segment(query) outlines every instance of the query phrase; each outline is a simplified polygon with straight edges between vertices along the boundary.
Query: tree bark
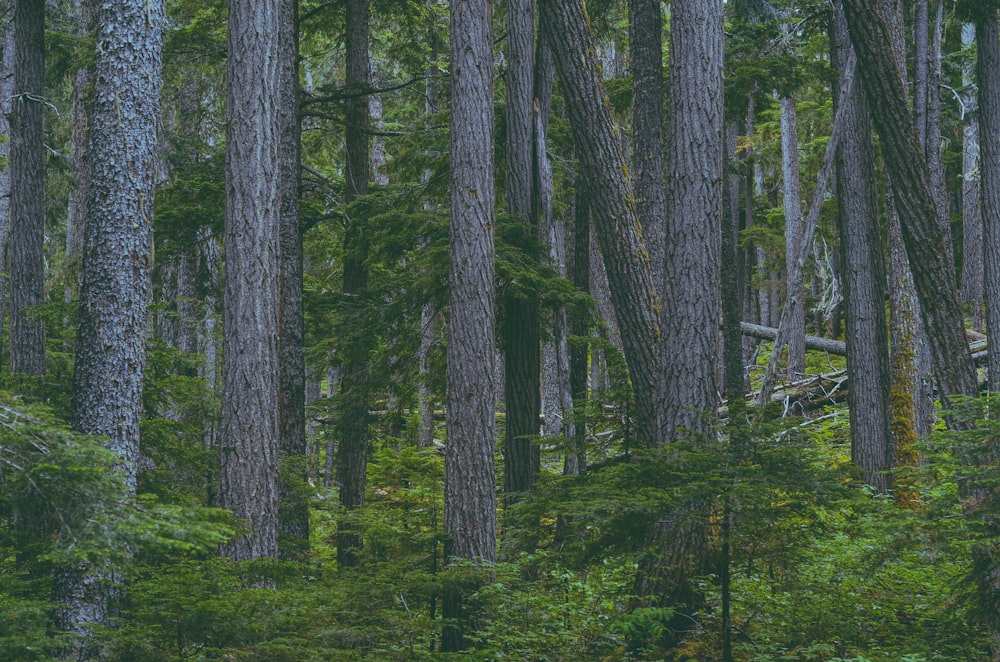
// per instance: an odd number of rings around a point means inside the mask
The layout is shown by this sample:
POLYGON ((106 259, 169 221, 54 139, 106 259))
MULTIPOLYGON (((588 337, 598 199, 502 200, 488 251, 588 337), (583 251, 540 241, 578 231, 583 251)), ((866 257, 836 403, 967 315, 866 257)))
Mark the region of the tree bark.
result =
POLYGON ((611 296, 620 330, 636 401, 636 425, 640 443, 651 447, 664 442, 667 428, 662 369, 663 340, 660 331, 660 303, 641 233, 623 151, 616 133, 609 103, 595 56, 596 51, 581 0, 562 2, 543 0, 541 4, 541 22, 553 49, 555 63, 573 131, 577 153, 591 193, 592 213, 610 284, 611 296))
POLYGON ((277 556, 279 420, 279 365, 278 346, 280 289, 279 276, 279 237, 281 202, 277 174, 280 170, 281 113, 278 96, 281 77, 280 8, 279 0, 230 0, 229 13, 227 89, 226 190, 224 324, 220 503, 245 520, 249 529, 223 547, 223 552, 235 561, 277 556))
MULTIPOLYGON (((848 395, 852 445, 852 460, 861 470, 864 482, 887 494, 891 486, 890 470, 894 463, 889 431, 889 391, 890 383, 887 328, 885 314, 885 270, 880 229, 877 222, 878 207, 871 122, 861 90, 855 85, 847 96, 838 85, 835 89, 835 103, 844 106, 844 134, 839 144, 837 169, 838 219, 841 241, 847 313, 846 328, 848 369, 851 376, 851 388, 848 395)), ((841 75, 845 75, 846 63, 854 57, 842 11, 839 6, 834 9, 832 35, 833 57, 841 75)))
MULTIPOLYGON (((1000 261, 1000 31, 996 13, 977 23, 977 73, 978 81, 979 129, 981 144, 981 206, 983 225, 983 233, 987 334, 994 347, 1000 346, 1000 261)), ((989 358, 989 388, 992 393, 1000 390, 1000 351, 991 351, 989 358)))
MULTIPOLYGON (((369 436, 369 369, 370 331, 363 328, 365 293, 368 283, 367 255, 368 245, 361 218, 349 218, 344 237, 344 272, 343 291, 348 308, 345 312, 345 319, 354 321, 344 330, 338 427, 340 440, 337 456, 337 478, 341 505, 348 511, 360 508, 364 504, 369 436)), ((346 156, 346 183, 345 202, 349 203, 368 193, 370 175, 369 140, 369 107, 367 94, 358 94, 347 101, 345 134, 346 156)), ((347 0, 346 86, 364 93, 370 87, 369 34, 370 9, 368 0, 347 0)), ((338 563, 342 566, 357 565, 362 539, 348 522, 340 522, 337 535, 338 563)))
MULTIPOLYGON (((81 432, 105 437, 109 448, 118 455, 128 492, 135 494, 142 400, 142 388, 150 295, 151 238, 159 105, 162 79, 162 35, 165 12, 161 1, 115 0, 98 6, 93 111, 90 146, 91 182, 87 210, 71 407, 73 426, 81 432)), ((86 639, 89 635, 88 623, 110 625, 119 576, 110 568, 75 568, 60 574, 55 586, 56 598, 67 606, 56 615, 60 626, 86 639)))
MULTIPOLYGON (((539 418, 541 406, 541 358, 537 294, 513 283, 509 283, 504 296, 504 399, 506 410, 504 491, 509 495, 529 490, 538 478, 539 458, 536 438, 539 433, 539 418)), ((534 3, 530 0, 509 0, 507 10, 508 67, 506 79, 506 124, 507 132, 506 155, 506 192, 507 210, 515 219, 526 236, 536 237, 539 230, 532 217, 533 169, 534 25, 534 3)))
MULTIPOLYGON (((741 210, 740 206, 743 176, 736 171, 727 173, 725 183, 721 246, 721 298, 723 341, 723 396, 731 402, 743 398, 747 388, 743 356, 743 338, 741 330, 741 322, 744 305, 744 276, 745 264, 739 242, 741 210)), ((725 148, 727 157, 733 159, 738 157, 736 142, 740 131, 738 122, 728 122, 725 130, 726 142, 725 148)))
MULTIPOLYGON (((583 474, 586 470, 586 446, 588 391, 588 364, 589 344, 586 339, 590 336, 589 311, 581 310, 570 310, 570 333, 574 338, 570 345, 570 388, 574 406, 572 415, 573 429, 572 448, 564 465, 564 474, 583 474)), ((577 175, 574 200, 574 215, 573 246, 570 269, 572 283, 582 292, 590 293, 590 212, 585 180, 577 175)))
POLYGON ((931 191, 928 170, 919 146, 912 119, 908 113, 903 80, 892 53, 892 43, 882 2, 875 8, 861 0, 844 0, 844 7, 870 111, 879 134, 884 160, 893 184, 893 196, 899 212, 907 254, 922 307, 935 368, 943 400, 950 395, 977 395, 978 391, 973 363, 966 343, 958 294, 952 266, 949 262, 931 191))
MULTIPOLYGON (((977 92, 974 88, 976 76, 976 64, 974 58, 966 57, 962 64, 963 98, 964 107, 963 118, 962 217, 963 221, 962 284, 962 300, 971 309, 973 328, 983 332, 985 322, 983 305, 984 297, 983 233, 980 200, 980 142, 977 92)), ((975 41, 975 24, 967 23, 962 26, 962 44, 964 49, 970 49, 975 41)))
POLYGON ((794 99, 783 95, 779 100, 780 110, 783 176, 783 191, 785 223, 786 267, 786 305, 792 306, 788 331, 788 349, 786 372, 789 379, 793 380, 805 373, 805 343, 804 273, 800 271, 794 279, 792 265, 798 258, 801 248, 803 225, 798 153, 797 116, 794 99))
MULTIPOLYGON (((478 564, 496 560, 495 424, 496 368, 494 279, 495 275, 493 129, 493 63, 490 2, 486 0, 455 0, 451 5, 450 47, 451 51, 451 188, 450 325, 446 376, 447 388, 444 514, 446 541, 445 554, 451 561, 462 559, 478 564)), ((465 647, 461 624, 443 628, 442 652, 452 652, 465 647)), ((461 618, 463 611, 461 592, 447 590, 442 610, 445 618, 461 618)))
MULTIPOLYGON (((86 203, 89 193, 89 148, 91 87, 93 83, 93 66, 89 63, 82 63, 74 74, 72 98, 73 114, 72 142, 74 186, 70 192, 67 206, 66 259, 70 269, 78 269, 82 258, 84 225, 87 214, 86 203)), ((94 33, 94 14, 91 1, 85 0, 73 0, 73 9, 76 19, 75 32, 78 37, 84 37, 94 33)), ((74 294, 78 288, 79 274, 70 279, 74 294)))
POLYGON ((35 376, 44 375, 46 366, 44 324, 30 310, 44 302, 44 267, 45 195, 43 123, 45 47, 44 36, 44 3, 30 0, 18 0, 14 6, 14 91, 10 121, 10 156, 11 188, 10 195, 11 229, 9 253, 10 283, 10 350, 11 372, 35 376))
POLYGON ((632 167, 636 206, 655 282, 662 283, 665 277, 666 231, 666 191, 664 183, 664 136, 662 28, 663 17, 660 0, 629 0, 629 45, 634 94, 632 113, 633 144, 632 167))
MULTIPOLYGON (((4 272, 0 274, 0 329, 3 328, 8 308, 8 289, 9 277, 7 271, 11 224, 10 214, 11 208, 11 178, 10 167, 0 170, 0 266, 4 272)), ((10 118, 14 93, 14 63, 15 41, 13 23, 9 21, 4 32, 2 61, 0 61, 0 135, 11 135, 10 118)), ((6 160, 9 164, 11 146, 9 140, 0 142, 0 159, 6 160)))
POLYGON ((300 178, 300 125, 298 115, 299 85, 297 0, 280 0, 279 9, 280 48, 278 110, 280 115, 278 184, 280 200, 279 237, 280 300, 279 315, 279 389, 280 463, 288 463, 288 468, 282 467, 279 488, 279 533, 283 558, 302 560, 308 556, 309 530, 309 513, 308 500, 302 491, 306 477, 305 383, 303 298, 303 256, 302 235, 299 216, 300 178))

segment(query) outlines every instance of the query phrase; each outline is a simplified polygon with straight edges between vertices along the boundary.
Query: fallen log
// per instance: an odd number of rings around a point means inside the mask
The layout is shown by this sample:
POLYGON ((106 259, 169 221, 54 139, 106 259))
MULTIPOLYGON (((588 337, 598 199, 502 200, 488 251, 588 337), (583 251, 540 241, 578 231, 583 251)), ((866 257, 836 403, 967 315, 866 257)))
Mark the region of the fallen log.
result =
MULTIPOLYGON (((805 342, 808 349, 823 351, 838 355, 846 355, 846 342, 814 336, 806 335, 805 342)), ((773 327, 768 327, 741 321, 741 327, 743 334, 749 336, 760 339, 770 340, 774 340, 777 334, 777 329, 773 327)))

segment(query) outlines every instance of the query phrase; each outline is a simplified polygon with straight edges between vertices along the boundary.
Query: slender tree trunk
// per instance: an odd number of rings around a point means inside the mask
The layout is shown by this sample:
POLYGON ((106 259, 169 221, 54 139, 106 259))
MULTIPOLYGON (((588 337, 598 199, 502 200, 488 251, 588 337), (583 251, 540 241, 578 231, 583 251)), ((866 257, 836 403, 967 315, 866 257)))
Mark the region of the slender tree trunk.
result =
POLYGON ((927 137, 925 152, 930 170, 930 181, 938 222, 945 240, 945 248, 948 261, 954 273, 955 262, 948 204, 948 195, 945 178, 944 155, 945 146, 942 134, 942 105, 940 89, 943 80, 942 63, 943 0, 935 0, 933 4, 933 13, 929 27, 927 59, 927 137))
MULTIPOLYGON (((91 167, 89 161, 90 103, 93 80, 92 63, 82 63, 74 74, 72 98, 73 114, 72 143, 74 185, 69 195, 67 210, 66 245, 66 259, 70 269, 75 271, 79 268, 82 257, 84 225, 87 214, 86 203, 89 193, 89 175, 91 167)), ((77 36, 84 37, 93 33, 94 27, 92 4, 89 0, 73 0, 73 10, 76 17, 75 29, 77 36)), ((66 296, 75 296, 80 276, 75 272, 71 282, 72 291, 66 296)), ((10 94, 2 94, 6 99, 10 94)))
POLYGON ((662 442, 667 428, 663 381, 659 299, 642 238, 623 151, 616 133, 610 107, 595 57, 596 49, 586 21, 585 11, 580 0, 565 2, 542 0, 542 25, 553 48, 554 58, 573 131, 577 152, 591 192, 592 211, 609 280, 612 300, 619 326, 636 400, 637 431, 641 444, 655 446, 662 442))
MULTIPOLYGON (((7 272, 11 224, 10 214, 11 210, 11 177, 10 168, 6 167, 0 173, 0 270, 0 324, 0 348, 2 348, 2 330, 7 314, 8 277, 7 272)), ((10 121, 14 92, 14 58, 15 48, 14 25, 9 21, 4 32, 2 61, 0 61, 0 135, 11 135, 10 121)), ((11 146, 9 140, 0 142, 0 158, 9 162, 11 146)))
MULTIPOLYGON (((539 472, 539 458, 535 439, 539 433, 539 419, 541 404, 541 361, 537 294, 510 283, 506 289, 504 299, 504 397, 506 416, 504 490, 508 494, 526 491, 534 485, 539 472)), ((534 3, 530 0, 509 0, 507 11, 508 70, 506 79, 507 99, 506 199, 508 212, 517 220, 526 236, 537 236, 538 228, 532 221, 533 165, 534 31, 534 3)))
MULTIPOLYGON (((743 304, 743 276, 744 266, 739 245, 741 186, 743 178, 739 173, 730 173, 726 178, 724 196, 724 210, 722 218, 721 247, 721 300, 723 335, 723 394, 730 403, 743 399, 746 389, 743 355, 743 338, 741 327, 743 304)), ((736 138, 739 133, 738 122, 728 122, 725 131, 725 152, 729 158, 737 158, 736 138)))
MULTIPOLYGON (((350 218, 344 235, 344 273, 343 292, 350 306, 345 316, 356 321, 350 329, 345 326, 338 427, 340 440, 337 456, 337 478, 341 505, 348 511, 360 508, 364 504, 369 436, 369 375, 368 360, 370 331, 363 328, 365 291, 368 285, 367 255, 368 246, 361 218, 350 218)), ((369 107, 367 95, 359 95, 347 100, 345 136, 347 169, 345 202, 349 203, 368 193, 370 175, 369 136, 369 107)), ((347 0, 347 53, 346 86, 366 91, 370 84, 369 41, 370 0, 347 0)), ((342 566, 354 566, 359 562, 358 551, 362 545, 361 537, 348 522, 342 522, 337 529, 338 562, 342 566)))
POLYGON ((33 0, 16 0, 14 7, 14 91, 10 121, 10 166, 11 176, 10 209, 11 229, 9 253, 10 283, 10 350, 11 372, 37 376, 45 374, 45 340, 43 322, 30 310, 44 302, 44 253, 45 209, 43 123, 45 47, 44 38, 44 4, 33 0))
MULTIPOLYGON (((962 298, 964 303, 971 308, 973 328, 978 331, 983 331, 985 322, 983 305, 984 295, 983 233, 980 200, 980 143, 977 93, 974 89, 976 63, 972 57, 963 59, 962 68, 963 89, 967 90, 963 95, 964 110, 963 119, 962 217, 963 221, 962 298)), ((962 44, 964 49, 970 49, 975 41, 975 24, 967 23, 962 26, 962 44)))
MULTIPOLYGON (((451 4, 451 236, 450 279, 451 288, 447 374, 447 452, 445 466, 445 556, 451 561, 462 559, 478 564, 496 560, 495 423, 495 362, 494 231, 493 106, 493 64, 490 3, 486 0, 457 0, 451 4)), ((447 619, 462 619, 464 610, 462 588, 454 585, 445 593, 442 614, 447 619)), ((442 631, 442 652, 459 651, 465 644, 460 620, 442 631)))
MULTIPOLYGON (((157 141, 156 131, 160 100, 164 11, 162 1, 116 0, 99 5, 94 99, 90 149, 92 170, 86 222, 71 412, 74 427, 81 432, 105 437, 109 448, 118 455, 128 493, 135 494, 142 400, 142 389, 150 295, 151 239, 157 141)), ((90 624, 111 625, 119 578, 115 569, 77 567, 58 574, 54 597, 67 606, 55 616, 60 627, 80 637, 77 653, 86 658, 90 624)))
MULTIPOLYGON (((1000 33, 996 13, 977 23, 977 67, 979 94, 978 98, 981 148, 981 205, 983 224, 983 233, 987 332, 994 347, 1000 347, 1000 305, 1000 33)), ((991 351, 989 359, 989 389, 995 393, 1000 391, 1000 351, 991 351)))
MULTIPOLYGON (((844 133, 839 144, 837 168, 838 214, 847 308, 847 357, 852 386, 848 393, 852 444, 852 460, 861 469, 864 481, 882 493, 888 492, 891 485, 889 471, 894 464, 889 432, 889 390, 890 382, 887 329, 885 316, 886 278, 880 230, 877 221, 877 194, 871 121, 859 86, 854 85, 848 97, 839 87, 835 88, 837 106, 844 105, 844 133)), ((845 75, 846 64, 853 56, 846 24, 839 4, 833 15, 833 57, 841 75, 845 75)))
MULTIPOLYGON (((572 450, 564 464, 564 474, 580 474, 586 472, 586 448, 588 389, 588 364, 589 310, 573 310, 570 314, 570 333, 574 338, 570 345, 570 386, 574 407, 572 416, 573 428, 572 450)), ((590 293, 590 213, 585 181, 578 174, 575 189, 573 247, 570 270, 573 284, 582 292, 590 293)))
POLYGON ((797 116, 794 99, 782 96, 779 100, 781 121, 784 207, 785 217, 786 271, 786 305, 793 305, 788 332, 788 353, 786 371, 789 381, 801 378, 805 372, 805 343, 804 274, 793 280, 791 264, 798 259, 803 232, 801 189, 799 181, 799 170, 797 124, 797 116))
POLYGON ((878 130, 885 163, 893 184, 893 196, 900 213, 903 236, 918 295, 920 299, 942 398, 955 394, 976 395, 978 391, 974 367, 966 340, 953 267, 949 262, 931 191, 928 172, 907 107, 903 81, 895 62, 891 38, 882 2, 875 9, 861 0, 844 0, 844 8, 859 64, 859 69, 875 126, 878 130))
POLYGON ((248 530, 223 547, 224 554, 237 561, 278 555, 278 457, 280 445, 278 320, 280 300, 279 263, 279 239, 281 204, 278 175, 280 171, 281 111, 279 99, 281 78, 280 9, 279 0, 229 0, 229 52, 241 56, 229 58, 227 74, 227 202, 225 236, 224 338, 221 445, 221 505, 247 521, 248 530))
POLYGON ((308 554, 309 530, 309 513, 308 500, 302 491, 306 477, 305 385, 303 297, 303 258, 302 235, 299 218, 300 152, 298 41, 298 0, 280 0, 279 9, 280 50, 278 108, 280 115, 278 184, 280 200, 279 250, 280 288, 279 323, 279 365, 280 459, 281 479, 279 485, 279 533, 283 557, 302 561, 308 554))
POLYGON ((660 0, 629 0, 629 44, 634 93, 632 113, 633 127, 633 166, 636 207, 643 230, 643 239, 647 248, 655 282, 660 284, 665 279, 666 231, 666 190, 664 184, 664 136, 662 26, 663 16, 660 0))

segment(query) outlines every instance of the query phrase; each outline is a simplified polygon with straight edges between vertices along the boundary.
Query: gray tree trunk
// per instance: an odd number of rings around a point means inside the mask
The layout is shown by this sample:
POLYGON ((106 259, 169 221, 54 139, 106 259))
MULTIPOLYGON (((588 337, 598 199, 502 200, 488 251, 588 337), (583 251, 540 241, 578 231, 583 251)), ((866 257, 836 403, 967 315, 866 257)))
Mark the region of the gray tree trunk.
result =
POLYGON ((280 441, 278 321, 280 300, 279 247, 281 204, 279 183, 281 130, 281 46, 280 0, 229 0, 228 51, 241 56, 228 59, 227 82, 226 192, 224 317, 220 503, 245 521, 249 530, 224 546, 223 552, 235 561, 278 556, 278 469, 280 441))
POLYGON ((947 261, 944 237, 938 222, 927 169, 908 110, 904 86, 894 55, 884 7, 873 8, 860 0, 844 0, 844 7, 864 86, 874 123, 878 130, 885 163, 893 184, 893 196, 899 211, 907 255, 921 303, 942 400, 946 401, 949 395, 977 395, 978 389, 974 367, 966 341, 953 265, 947 261))
POLYGON ((660 302, 643 242, 621 144, 618 138, 596 59, 593 38, 586 23, 581 1, 561 2, 545 0, 541 4, 542 25, 551 44, 580 162, 591 192, 592 212, 610 284, 611 296, 619 326, 636 402, 636 426, 641 445, 656 446, 664 440, 667 428, 662 365, 663 344, 660 331, 660 302))
MULTIPOLYGON (((885 316, 886 278, 880 229, 877 222, 877 194, 871 121, 860 88, 855 85, 848 96, 837 86, 835 102, 844 106, 844 132, 839 144, 837 168, 838 214, 841 241, 847 313, 846 320, 847 358, 851 379, 851 388, 848 394, 852 444, 852 460, 861 470, 864 481, 882 493, 887 493, 891 485, 890 470, 894 463, 889 431, 889 394, 890 382, 887 329, 885 316)), ((853 55, 845 20, 838 5, 833 16, 833 56, 841 75, 845 75, 846 63, 853 55)))
MULTIPOLYGON (((91 184, 87 208, 71 409, 73 424, 78 431, 106 437, 109 448, 120 457, 119 471, 123 471, 128 492, 135 493, 148 317, 147 310, 151 295, 150 271, 153 200, 157 143, 156 129, 160 102, 164 11, 162 1, 117 0, 103 3, 97 8, 97 48, 94 78, 94 100, 90 144, 91 184)), ((116 572, 108 568, 77 568, 61 573, 55 585, 56 599, 67 605, 57 616, 59 626, 82 637, 80 653, 86 655, 87 623, 110 625, 114 598, 118 593, 116 572)))
MULTIPOLYGON (((983 306, 984 292, 983 236, 980 200, 980 162, 978 102, 975 87, 975 59, 967 56, 962 63, 963 99, 964 108, 962 117, 963 123, 962 213, 963 223, 962 300, 971 309, 973 328, 978 331, 983 331, 985 323, 983 306)), ((962 26, 962 44, 964 49, 971 49, 975 41, 975 24, 967 23, 962 26)))
MULTIPOLYGON (((977 50, 978 96, 981 149, 981 206, 983 222, 983 233, 987 332, 995 347, 1000 346, 1000 320, 1000 31, 995 13, 989 20, 980 20, 977 26, 977 50)), ((1000 391, 1000 351, 991 351, 989 359, 989 389, 995 393, 1000 391)))
MULTIPOLYGON (((538 478, 539 458, 536 438, 539 433, 539 418, 541 406, 541 359, 537 293, 510 282, 504 295, 504 399, 506 411, 504 490, 508 495, 529 490, 538 478)), ((506 80, 506 118, 507 132, 506 155, 506 194, 507 210, 516 220, 526 236, 536 237, 540 229, 533 222, 533 155, 534 43, 534 3, 530 0, 509 0, 507 10, 508 70, 506 80)))
POLYGON ((643 229, 643 239, 647 248, 655 282, 662 283, 665 277, 666 233, 666 191, 664 183, 664 137, 662 24, 663 18, 660 0, 629 0, 629 44, 634 93, 632 113, 633 127, 633 144, 632 167, 637 212, 643 229))
POLYGON ((945 248, 948 260, 954 272, 955 264, 947 190, 945 177, 944 156, 945 145, 942 135, 942 104, 940 90, 943 79, 942 64, 943 0, 935 0, 933 6, 934 11, 929 26, 927 76, 927 102, 926 123, 927 137, 925 151, 930 171, 930 180, 938 221, 945 239, 945 248))
MULTIPOLYGON (((9 166, 0 171, 0 268, 0 329, 3 328, 7 312, 8 278, 7 271, 11 223, 10 212, 11 173, 9 166)), ((9 21, 4 31, 2 61, 0 61, 0 135, 10 135, 10 116, 14 92, 14 61, 15 43, 13 23, 9 21)), ((9 163, 10 153, 10 140, 0 142, 0 157, 9 163)), ((0 333, 0 346, 2 346, 2 333, 0 333)))
MULTIPOLYGON (((72 99, 73 113, 72 144, 74 185, 69 195, 67 210, 66 245, 66 260, 71 270, 79 269, 83 248, 83 234, 86 215, 86 202, 89 195, 89 161, 90 101, 93 72, 91 63, 84 63, 74 72, 72 99)), ((94 25, 92 3, 87 0, 73 0, 73 9, 76 19, 75 29, 77 36, 83 37, 93 33, 94 25)), ((73 291, 66 296, 74 295, 80 277, 76 274, 71 280, 73 291)), ((4 99, 10 96, 4 93, 4 99)))
POLYGON ((10 350, 11 372, 37 376, 45 373, 45 337, 43 322, 34 316, 30 309, 44 303, 44 259, 45 209, 43 123, 45 68, 44 17, 44 4, 33 0, 18 0, 14 6, 14 90, 10 120, 10 169, 11 175, 10 208, 11 229, 9 251, 10 289, 10 350))
MULTIPOLYGON (((368 246, 362 218, 350 218, 344 236, 344 271, 343 291, 349 307, 345 312, 346 318, 359 321, 351 326, 344 325, 338 427, 337 478, 341 505, 347 510, 359 509, 364 503, 369 439, 369 377, 368 356, 371 345, 369 331, 362 328, 364 316, 364 293, 368 284, 367 254, 368 246)), ((345 119, 346 175, 345 202, 349 203, 368 193, 370 177, 369 104, 366 94, 353 96, 347 102, 345 119)), ((347 4, 346 85, 358 91, 366 91, 370 86, 369 31, 370 13, 369 0, 349 0, 347 4)), ((348 522, 340 522, 337 535, 338 563, 342 566, 354 566, 359 562, 358 553, 363 541, 348 522)))
POLYGON ((786 305, 793 305, 788 332, 788 350, 786 373, 789 380, 801 378, 805 372, 805 342, 804 274, 800 273, 793 281, 791 266, 798 258, 801 248, 803 225, 798 153, 797 118, 794 99, 782 96, 779 100, 781 123, 783 178, 783 191, 785 222, 786 268, 786 305))
POLYGON ((299 214, 300 180, 300 150, 298 40, 297 0, 281 0, 279 7, 279 88, 277 100, 280 117, 278 186, 280 199, 279 240, 280 299, 279 312, 279 366, 280 462, 291 465, 280 472, 284 478, 279 486, 279 533, 283 557, 301 561, 308 556, 309 531, 309 512, 308 501, 302 490, 306 475, 305 382, 303 297, 303 250, 299 214))
MULTIPOLYGON (((446 452, 444 484, 445 555, 448 559, 487 563, 496 560, 496 479, 494 463, 495 446, 496 352, 495 333, 494 256, 495 197, 493 155, 493 61, 490 1, 486 0, 454 0, 451 5, 450 45, 451 53, 451 134, 450 309, 447 366, 446 452)), ((460 622, 445 627, 442 633, 442 652, 459 651, 465 644, 460 622)), ((446 592, 442 616, 460 620, 463 610, 461 593, 456 590, 446 592)))

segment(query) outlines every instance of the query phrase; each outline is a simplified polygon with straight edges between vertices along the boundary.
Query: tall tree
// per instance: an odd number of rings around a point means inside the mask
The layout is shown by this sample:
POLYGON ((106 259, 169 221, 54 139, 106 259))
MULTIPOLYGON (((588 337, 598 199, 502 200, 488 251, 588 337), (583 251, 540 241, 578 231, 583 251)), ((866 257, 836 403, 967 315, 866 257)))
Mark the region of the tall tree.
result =
MULTIPOLYGON (((529 490, 536 481, 539 469, 539 456, 535 438, 538 434, 541 402, 541 360, 537 294, 532 288, 509 282, 504 297, 504 401, 506 406, 504 488, 508 494, 529 490)), ((536 237, 539 231, 533 220, 533 164, 534 40, 534 0, 509 0, 507 7, 506 148, 506 208, 527 236, 536 237)))
POLYGON ((974 367, 965 337, 953 267, 948 261, 944 238, 931 192, 928 169, 920 149, 912 117, 908 111, 902 77, 892 52, 892 40, 888 27, 884 0, 873 7, 861 0, 844 0, 844 9, 858 61, 859 71, 874 123, 878 131, 885 164, 893 184, 893 196, 900 215, 906 249, 926 324, 937 377, 943 398, 955 394, 976 395, 978 391, 974 367))
MULTIPOLYGON (((97 39, 90 147, 91 180, 87 210, 71 407, 73 426, 80 431, 105 437, 109 447, 119 456, 128 491, 135 493, 139 443, 143 377, 146 354, 147 310, 150 299, 151 239, 159 105, 162 77, 163 2, 153 0, 117 0, 101 3, 97 10, 97 39)), ((66 573, 57 584, 57 597, 67 604, 58 617, 63 628, 85 635, 87 623, 110 624, 110 601, 116 589, 106 569, 83 568, 66 573)))
POLYGON ((278 317, 279 311, 279 235, 281 204, 278 175, 280 171, 281 115, 279 100, 281 73, 280 0, 230 0, 228 30, 226 173, 225 266, 223 304, 223 327, 224 331, 220 479, 221 505, 247 521, 248 530, 223 547, 224 553, 236 561, 277 556, 279 419, 278 317))
POLYGON ((664 141, 662 12, 660 0, 629 0, 629 50, 634 91, 632 112, 633 132, 633 153, 632 158, 636 206, 656 283, 663 282, 666 250, 666 193, 664 183, 664 141))
POLYGON ((44 302, 44 251, 45 211, 43 123, 45 48, 44 33, 45 3, 29 0, 17 0, 14 5, 14 90, 10 121, 11 136, 10 159, 11 178, 10 203, 11 233, 9 255, 10 267, 10 350, 11 372, 29 375, 42 375, 45 371, 44 324, 32 314, 31 308, 44 302))
MULTIPOLYGON (((450 308, 446 374, 447 390, 446 426, 447 434, 444 486, 444 523, 447 536, 446 557, 485 564, 496 560, 495 429, 495 349, 494 244, 493 85, 491 10, 489 0, 455 0, 451 5, 450 45, 451 57, 451 135, 450 308)), ((461 628, 448 626, 443 632, 442 651, 454 651, 464 646, 461 628)), ((445 618, 459 618, 462 613, 461 594, 448 593, 442 611, 445 618)))
POLYGON ((672 4, 667 159, 669 165, 667 194, 668 246, 666 276, 663 285, 665 360, 667 407, 665 439, 670 441, 688 431, 709 435, 719 400, 715 374, 719 351, 719 329, 721 309, 720 270, 721 254, 723 143, 723 4, 721 0, 686 0, 672 4))
MULTIPOLYGON (((9 21, 4 29, 2 61, 0 59, 0 135, 10 135, 10 114, 14 97, 14 60, 15 42, 13 22, 9 21)), ((12 177, 8 166, 0 174, 0 265, 7 265, 11 224, 11 201, 10 197, 12 177)), ((8 308, 7 299, 9 276, 4 272, 0 277, 0 329, 4 324, 8 308)), ((9 141, 0 142, 0 159, 5 159, 9 163, 11 146, 9 141)))
MULTIPOLYGON (((839 144, 837 167, 838 217, 847 308, 846 321, 847 359, 851 377, 851 388, 848 392, 853 461, 862 471, 865 482, 883 493, 888 492, 893 459, 889 430, 889 378, 888 335, 885 315, 886 279, 880 229, 877 222, 876 176, 871 122, 860 87, 854 84, 846 95, 839 84, 835 89, 837 105, 844 105, 844 130, 839 144)), ((847 62, 854 57, 842 11, 838 3, 833 13, 832 26, 833 59, 842 76, 846 74, 847 62)))
MULTIPOLYGON (((994 348, 1000 345, 995 339, 1000 337, 1000 73, 1000 29, 995 9, 991 12, 983 11, 977 23, 977 65, 980 146, 981 150, 981 211, 982 215, 986 297, 986 311, 987 331, 994 348)), ((989 358, 989 385, 992 392, 1000 391, 1000 351, 991 351, 989 358)))
POLYGON ((278 183, 280 199, 280 240, 279 366, 280 462, 290 465, 281 469, 279 520, 283 556, 290 558, 303 558, 308 551, 309 529, 308 501, 297 488, 305 479, 306 460, 304 339, 303 300, 303 257, 302 236, 299 215, 300 163, 300 126, 298 114, 299 85, 297 0, 281 0, 279 7, 280 51, 278 104, 280 116, 280 141, 278 183))
POLYGON ((782 95, 779 100, 780 112, 783 175, 782 182, 785 222, 786 264, 786 305, 792 306, 787 333, 788 340, 787 375, 790 380, 800 378, 805 373, 805 329, 804 274, 800 272, 793 278, 792 263, 798 259, 803 235, 803 225, 801 191, 799 172, 797 115, 794 98, 782 95))
POLYGON ((553 0, 542 0, 541 5, 541 23, 552 46, 558 76, 572 127, 577 152, 591 197, 591 210, 609 281, 614 310, 619 326, 636 402, 637 431, 641 444, 653 446, 661 442, 667 429, 663 388, 662 359, 663 345, 660 327, 660 303, 642 237, 622 147, 616 132, 607 95, 599 71, 593 37, 589 30, 582 1, 557 2, 553 0))
MULTIPOLYGON (((371 344, 363 325, 353 322, 363 316, 364 292, 368 284, 367 254, 368 246, 362 218, 350 218, 344 236, 344 271, 343 292, 348 302, 342 357, 340 414, 338 422, 340 441, 337 457, 337 473, 340 501, 345 509, 353 510, 363 506, 367 467, 369 411, 369 378, 368 355, 371 344)), ((346 84, 355 92, 347 101, 345 115, 346 183, 345 202, 349 203, 368 193, 370 177, 368 92, 370 87, 369 38, 370 9, 368 0, 347 0, 346 84)), ((363 545, 360 537, 346 521, 339 526, 337 539, 338 561, 342 566, 357 565, 357 550, 363 545)))
MULTIPOLYGON (((981 332, 984 328, 984 314, 983 310, 984 290, 983 276, 984 272, 983 255, 982 220, 980 202, 980 148, 977 91, 975 87, 975 58, 967 55, 962 61, 963 105, 963 139, 962 194, 963 243, 962 260, 962 301, 971 308, 973 327, 981 332)), ((967 53, 973 48, 975 41, 975 23, 963 23, 961 36, 963 51, 967 53)))

